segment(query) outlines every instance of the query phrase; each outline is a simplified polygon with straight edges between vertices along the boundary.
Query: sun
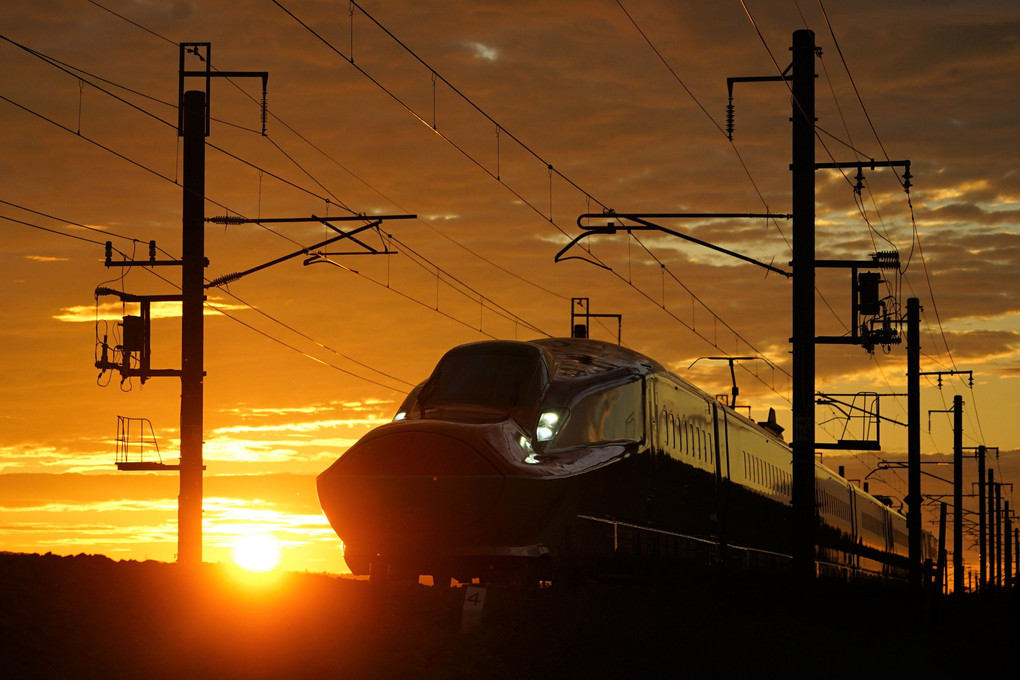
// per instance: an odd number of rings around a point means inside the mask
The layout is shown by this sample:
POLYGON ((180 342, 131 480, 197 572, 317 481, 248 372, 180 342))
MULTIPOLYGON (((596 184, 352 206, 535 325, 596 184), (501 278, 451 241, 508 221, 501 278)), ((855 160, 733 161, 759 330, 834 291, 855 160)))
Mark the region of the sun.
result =
POLYGON ((238 537, 233 548, 233 559, 236 565, 248 571, 255 572, 268 572, 277 567, 281 558, 281 542, 270 534, 260 533, 250 533, 238 537))

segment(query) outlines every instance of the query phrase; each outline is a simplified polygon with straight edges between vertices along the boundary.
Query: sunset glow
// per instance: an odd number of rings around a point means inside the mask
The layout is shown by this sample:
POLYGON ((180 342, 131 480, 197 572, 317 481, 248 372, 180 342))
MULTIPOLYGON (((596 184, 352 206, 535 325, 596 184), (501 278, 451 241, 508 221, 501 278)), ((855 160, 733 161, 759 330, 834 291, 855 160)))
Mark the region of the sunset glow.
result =
POLYGON ((252 532, 238 537, 233 548, 233 561, 240 567, 251 572, 266 572, 276 568, 279 564, 282 556, 282 547, 279 541, 272 535, 252 532))

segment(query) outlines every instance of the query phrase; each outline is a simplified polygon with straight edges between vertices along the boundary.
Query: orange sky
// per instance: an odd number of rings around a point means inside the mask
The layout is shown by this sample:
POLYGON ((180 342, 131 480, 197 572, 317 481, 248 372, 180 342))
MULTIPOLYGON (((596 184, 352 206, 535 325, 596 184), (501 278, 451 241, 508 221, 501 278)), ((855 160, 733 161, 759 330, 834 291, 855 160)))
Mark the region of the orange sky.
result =
MULTIPOLYGON (((723 135, 727 76, 772 75, 787 65, 792 31, 812 27, 824 54, 818 64, 819 161, 874 157, 912 160, 911 201, 921 248, 912 240, 911 206, 892 171, 867 172, 859 210, 847 178, 818 172, 818 257, 863 259, 876 250, 897 249, 907 269, 895 290, 922 299, 922 370, 973 370, 974 387, 955 377, 923 386, 922 412, 947 409, 958 392, 965 400, 964 445, 999 446, 1001 474, 1011 481, 1020 442, 1014 415, 1020 403, 1020 332, 1017 150, 1020 11, 1013 2, 825 4, 835 42, 817 1, 724 3, 629 1, 606 2, 417 2, 365 3, 365 9, 438 73, 439 79, 348 3, 287 0, 283 5, 374 79, 374 83, 273 3, 68 1, 0 6, 4 75, 0 82, 0 240, 3 350, 0 395, 0 474, 112 473, 117 414, 151 419, 165 460, 176 458, 180 387, 176 378, 125 382, 93 369, 95 343, 130 309, 92 295, 98 284, 140 294, 173 293, 178 271, 104 268, 102 246, 36 229, 21 222, 100 242, 112 238, 118 251, 142 259, 150 239, 175 257, 180 251, 180 148, 175 130, 179 41, 210 41, 215 69, 269 71, 268 137, 261 137, 256 80, 214 81, 207 167, 207 214, 255 217, 414 213, 419 219, 384 224, 397 256, 333 257, 350 269, 291 260, 214 291, 206 325, 205 453, 209 476, 289 473, 310 480, 371 426, 386 421, 410 385, 424 378, 443 351, 463 341, 567 334, 571 297, 590 297, 593 312, 623 314, 623 342, 682 373, 700 356, 756 354, 766 358, 738 372, 742 400, 760 420, 772 405, 789 425, 790 283, 755 267, 656 235, 594 239, 594 252, 612 271, 576 260, 553 263, 583 212, 789 211, 789 95, 782 84, 738 84, 734 143, 723 135), (635 23, 674 72, 664 66, 635 23)), ((243 270, 323 239, 323 227, 248 225, 207 228, 208 278, 243 270)), ((904 392, 905 354, 899 345, 888 353, 823 347, 818 350, 819 390, 904 392)), ((672 223, 673 227, 782 267, 789 259, 790 224, 754 221, 672 223)), ((847 274, 819 274, 818 333, 842 335, 847 323, 847 274)), ((179 323, 171 304, 154 323, 153 367, 179 366, 179 323)), ((951 420, 934 412, 922 438, 925 454, 952 451, 951 420)), ((715 394, 730 389, 725 365, 701 361, 689 375, 715 394)), ((5 519, 0 546, 23 549, 33 528, 5 519)), ((138 478, 139 497, 175 499, 174 483, 138 478)), ((878 491, 903 496, 905 475, 872 475, 878 491)), ((841 436, 834 413, 819 407, 819 440, 841 436)), ((892 454, 905 450, 903 428, 885 424, 882 442, 892 454)), ((848 457, 848 476, 864 477, 880 456, 848 457)), ((881 413, 905 421, 905 399, 887 398, 881 413)), ((267 501, 270 492, 249 487, 230 498, 267 501)), ((31 477, 40 509, 47 498, 45 477, 31 477)), ((209 511, 207 536, 228 519, 209 511)), ((127 481, 96 502, 123 499, 127 481)), ((146 527, 172 522, 176 514, 165 510, 146 527)), ((85 541, 53 552, 93 551, 85 541)))

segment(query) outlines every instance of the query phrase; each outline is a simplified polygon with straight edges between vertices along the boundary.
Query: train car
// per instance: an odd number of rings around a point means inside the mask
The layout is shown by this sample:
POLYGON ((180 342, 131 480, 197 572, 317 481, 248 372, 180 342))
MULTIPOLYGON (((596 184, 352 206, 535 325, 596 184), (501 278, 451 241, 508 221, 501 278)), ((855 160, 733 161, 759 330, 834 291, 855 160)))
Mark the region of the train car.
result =
MULTIPOLYGON (((791 452, 774 420, 756 424, 644 355, 616 345, 585 339, 545 339, 528 342, 486 341, 454 347, 442 357, 429 378, 410 392, 392 422, 370 431, 316 479, 322 510, 344 544, 344 559, 352 572, 382 579, 410 579, 429 574, 438 582, 519 575, 551 581, 584 570, 654 565, 726 565, 737 568, 787 568, 791 559, 791 452)), ((867 574, 888 579, 906 576, 905 517, 818 464, 815 495, 819 522, 817 571, 851 578, 867 574)), ((931 536, 925 536, 924 550, 932 551, 931 536)))

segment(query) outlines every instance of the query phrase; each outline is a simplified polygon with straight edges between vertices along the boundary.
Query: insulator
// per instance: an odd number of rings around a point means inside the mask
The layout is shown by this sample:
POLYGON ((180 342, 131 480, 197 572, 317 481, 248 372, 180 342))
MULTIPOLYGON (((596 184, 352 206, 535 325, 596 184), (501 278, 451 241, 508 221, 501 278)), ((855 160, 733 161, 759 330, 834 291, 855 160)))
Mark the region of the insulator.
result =
POLYGON ((223 216, 218 216, 210 218, 209 221, 216 224, 231 225, 238 225, 247 223, 246 217, 225 215, 223 216))
POLYGON ((112 262, 112 241, 107 241, 105 244, 105 263, 107 267, 111 266, 112 262))
POLYGON ((893 263, 899 263, 899 255, 898 251, 879 251, 874 254, 874 262, 893 263))
POLYGON ((261 108, 261 113, 262 135, 266 137, 267 117, 267 94, 264 88, 262 97, 261 108))
POLYGON ((728 140, 733 141, 734 121, 734 106, 731 98, 727 106, 726 120, 728 140))
POLYGON ((149 240, 149 256, 150 262, 154 262, 156 258, 156 242, 153 240, 149 240))
POLYGON ((208 287, 216 287, 230 283, 241 278, 241 274, 238 272, 233 272, 235 273, 228 274, 209 282, 208 287))

